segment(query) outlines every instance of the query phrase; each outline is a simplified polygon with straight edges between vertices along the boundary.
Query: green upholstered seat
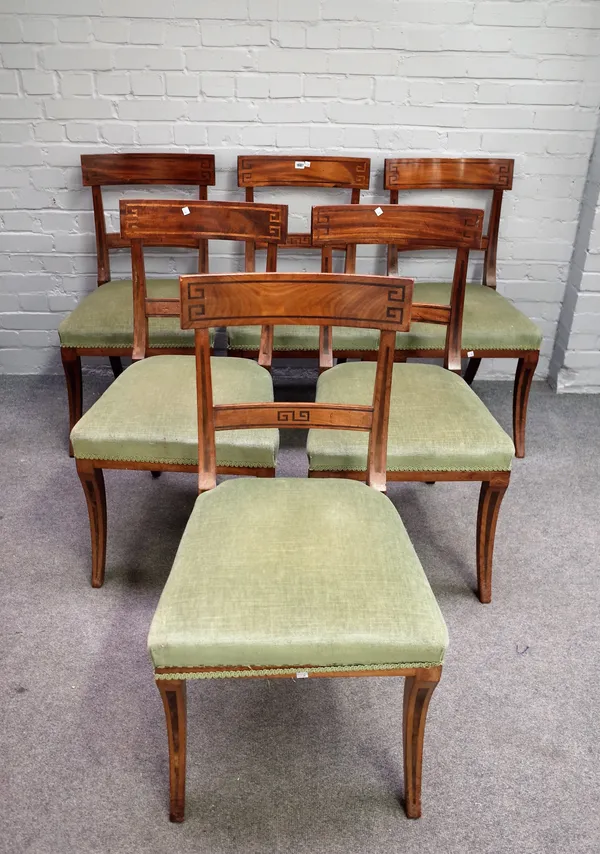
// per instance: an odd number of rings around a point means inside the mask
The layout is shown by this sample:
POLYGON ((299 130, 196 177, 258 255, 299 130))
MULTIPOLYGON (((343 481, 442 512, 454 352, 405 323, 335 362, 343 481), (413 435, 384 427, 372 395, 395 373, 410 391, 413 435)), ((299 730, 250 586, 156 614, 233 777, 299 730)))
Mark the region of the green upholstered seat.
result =
MULTIPOLYGON (((514 453, 513 442, 496 421, 482 402, 461 377, 438 366, 415 362, 394 365, 389 422, 387 470, 392 471, 509 471, 514 453)), ((307 445, 310 469, 317 471, 362 471, 366 469, 368 434, 338 430, 310 430, 307 445)), ((357 404, 368 404, 372 401, 375 366, 373 362, 355 362, 339 365, 326 371, 319 377, 316 398, 318 402, 357 404)))
MULTIPOLYGON (((464 311, 462 345, 466 350, 536 350, 540 348, 542 335, 538 327, 506 298, 490 288, 475 284, 467 285, 464 311)), ((424 349, 443 350, 445 345, 446 326, 415 322, 411 326, 410 332, 398 334, 396 344, 397 349, 409 350, 424 349)), ((318 327, 285 326, 274 328, 274 350, 318 350, 318 327)), ((378 331, 365 329, 337 328, 333 332, 333 349, 338 351, 349 350, 378 350, 378 331)), ((420 282, 415 285, 414 302, 449 304, 450 284, 420 282)), ((260 335, 260 327, 237 327, 228 329, 229 345, 231 349, 258 350, 260 335)))
POLYGON ((433 666, 441 664, 448 641, 445 624, 426 577, 396 509, 386 497, 363 484, 345 480, 315 480, 285 478, 273 480, 238 479, 224 482, 197 499, 151 625, 148 642, 154 667, 277 667, 283 670, 387 666, 433 666))
MULTIPOLYGON (((71 432, 75 458, 189 464, 198 464, 197 409, 195 361, 194 356, 164 355, 150 357, 128 367, 82 417, 71 432)), ((251 360, 213 357, 211 363, 215 403, 268 402, 273 401, 273 389, 270 374, 251 360)), ((280 434, 274 429, 231 430, 216 433, 217 465, 235 467, 274 467, 280 434)))
MULTIPOLYGON (((109 282, 97 288, 83 299, 70 315, 63 320, 58 329, 61 346, 69 348, 95 348, 120 349, 133 347, 133 307, 132 284, 130 279, 109 282)), ((149 347, 176 348, 195 346, 193 330, 182 330, 178 318, 149 318, 149 347)), ((147 292, 149 297, 179 297, 179 279, 157 279, 147 281, 147 292)))

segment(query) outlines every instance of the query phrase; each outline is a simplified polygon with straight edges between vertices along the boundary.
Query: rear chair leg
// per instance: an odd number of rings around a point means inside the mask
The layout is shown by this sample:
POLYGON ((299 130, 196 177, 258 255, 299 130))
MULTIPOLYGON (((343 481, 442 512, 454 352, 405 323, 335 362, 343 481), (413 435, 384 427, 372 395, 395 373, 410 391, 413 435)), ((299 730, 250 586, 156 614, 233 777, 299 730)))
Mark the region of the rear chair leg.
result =
POLYGON ((423 747, 426 718, 429 702, 441 676, 441 668, 417 670, 416 675, 405 679, 403 714, 404 781, 405 793, 405 810, 408 818, 416 819, 421 816, 421 790, 423 747))
POLYGON ((481 602, 486 604, 491 602, 492 588, 492 569, 494 545, 497 520, 501 503, 509 483, 509 474, 507 471, 502 477, 498 476, 490 481, 483 481, 480 492, 477 523, 477 578, 478 596, 481 602))
POLYGON ((186 743, 186 680, 182 679, 167 680, 158 678, 156 683, 161 695, 165 712, 168 737, 169 759, 170 805, 170 822, 183 822, 185 809, 186 743))
POLYGON ((525 454, 525 435, 528 399, 534 375, 539 359, 539 351, 531 351, 518 360, 515 378, 513 402, 513 436, 517 458, 523 458, 525 454))
MULTIPOLYGON (((82 413, 82 380, 81 361, 80 357, 75 349, 62 347, 61 350, 61 356, 67 388, 69 413, 69 433, 81 417, 82 413)), ((71 442, 69 440, 69 454, 72 458, 73 452, 71 442)))
POLYGON ((85 494, 89 516, 92 551, 92 572, 91 581, 92 587, 97 588, 102 586, 104 579, 106 556, 107 521, 105 488, 102 469, 95 468, 92 461, 86 460, 77 460, 77 469, 85 494))
POLYGON ((116 379, 123 371, 123 368, 121 358, 118 356, 110 356, 109 359, 113 374, 116 379))
POLYGON ((464 381, 469 385, 471 385, 476 375, 481 363, 481 358, 471 357, 468 363, 464 373, 464 381))

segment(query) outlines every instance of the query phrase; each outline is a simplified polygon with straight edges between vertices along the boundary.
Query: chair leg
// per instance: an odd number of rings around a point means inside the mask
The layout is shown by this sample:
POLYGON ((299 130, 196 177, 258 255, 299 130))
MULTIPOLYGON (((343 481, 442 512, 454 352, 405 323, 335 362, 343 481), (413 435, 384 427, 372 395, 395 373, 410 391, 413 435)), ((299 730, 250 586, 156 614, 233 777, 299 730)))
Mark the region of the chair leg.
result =
POLYGON ((408 818, 415 819, 421 817, 421 792, 422 766, 424 735, 427 711, 431 697, 439 681, 439 670, 437 677, 433 676, 430 670, 417 671, 416 675, 405 679, 403 714, 404 783, 405 791, 405 810, 408 818))
POLYGON ((185 802, 186 748, 186 679, 165 680, 157 679, 157 686, 160 692, 165 712, 168 737, 169 757, 170 809, 170 822, 184 822, 185 802))
POLYGON ((483 481, 480 492, 477 522, 477 580, 478 596, 481 602, 486 604, 491 602, 492 588, 492 571, 493 555, 496 527, 500 506, 509 483, 509 473, 507 472, 505 478, 488 481, 483 481))
POLYGON ((471 357, 468 363, 463 376, 465 382, 469 385, 471 385, 476 375, 481 363, 481 358, 471 357))
MULTIPOLYGON (((81 359, 76 350, 67 347, 61 348, 61 356, 65 377, 68 397, 69 417, 69 433, 81 417, 82 413, 82 382, 81 359)), ((69 440, 69 454, 72 458, 73 452, 71 442, 69 440)))
POLYGON ((109 359, 113 374, 116 379, 123 371, 123 368, 121 358, 117 356, 110 356, 109 359))
POLYGON ((89 516, 92 552, 92 570, 91 583, 93 588, 99 588, 103 585, 104 579, 106 556, 107 522, 106 499, 103 472, 101 468, 95 468, 92 461, 86 460, 77 460, 77 471, 85 493, 89 516))
POLYGON ((531 351, 518 360, 515 378, 513 402, 513 436, 517 458, 523 458, 525 454, 525 435, 528 400, 532 382, 539 358, 539 351, 531 351))

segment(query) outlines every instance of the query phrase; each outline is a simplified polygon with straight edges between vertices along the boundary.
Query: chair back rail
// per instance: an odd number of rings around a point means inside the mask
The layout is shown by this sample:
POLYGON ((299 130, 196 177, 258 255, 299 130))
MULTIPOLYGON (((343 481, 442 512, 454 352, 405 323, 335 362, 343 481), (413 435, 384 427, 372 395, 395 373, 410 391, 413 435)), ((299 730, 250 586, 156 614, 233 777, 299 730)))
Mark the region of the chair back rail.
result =
MULTIPOLYGON (((342 188, 351 190, 351 204, 360 204, 360 191, 369 188, 370 180, 370 158, 313 156, 309 155, 239 155, 238 160, 238 186, 245 189, 245 201, 254 201, 254 188, 272 187, 342 188)), ((281 248, 306 249, 312 248, 310 233, 290 233, 281 248)), ((254 270, 253 254, 255 247, 248 247, 246 270, 254 270)), ((338 247, 343 250, 344 246, 338 247)))
MULTIPOLYGON (((245 202, 223 202, 168 200, 120 200, 121 236, 131 244, 134 305, 134 337, 133 360, 145 357, 148 343, 148 316, 168 316, 172 314, 176 300, 148 300, 146 292, 146 281, 143 246, 153 245, 157 236, 170 245, 178 245, 177 240, 193 239, 206 241, 210 239, 261 241, 267 244, 267 270, 275 273, 277 264, 277 245, 285 239, 287 232, 287 205, 249 204, 245 202)), ((269 341, 273 334, 264 326, 261 335, 261 351, 269 352, 269 341)))
MULTIPOLYGON (((312 214, 312 238, 314 246, 322 246, 322 269, 329 269, 331 246, 343 241, 353 250, 346 253, 346 273, 355 274, 356 244, 383 244, 396 249, 394 257, 388 256, 388 275, 397 276, 397 249, 426 249, 449 248, 457 250, 449 305, 431 305, 412 303, 412 320, 447 325, 444 366, 459 374, 461 370, 461 349, 462 323, 469 251, 481 248, 484 212, 474 209, 387 205, 377 206, 361 205, 353 207, 348 206, 314 207, 312 214)), ((320 332, 321 368, 329 367, 334 361, 330 341, 330 330, 323 326, 320 332)))
MULTIPOLYGON (((199 199, 207 200, 207 187, 215 185, 215 159, 213 154, 154 153, 134 153, 94 155, 81 155, 82 182, 84 186, 91 186, 92 193, 97 255, 98 285, 110 281, 109 249, 129 248, 129 242, 116 233, 107 232, 103 204, 102 187, 118 185, 160 185, 169 186, 178 185, 197 186, 199 199)), ((208 245, 206 240, 182 240, 172 245, 198 249, 198 268, 200 272, 208 270, 208 245)), ((158 238, 155 243, 148 245, 162 246, 166 243, 158 238)))
MULTIPOLYGON (((505 158, 397 158, 385 160, 384 181, 384 188, 390 191, 390 203, 397 204, 399 199, 399 191, 406 190, 426 189, 489 190, 493 192, 487 231, 480 249, 485 251, 484 262, 483 285, 496 289, 496 272, 497 250, 503 191, 512 189, 514 160, 505 158)), ((388 251, 392 266, 395 250, 393 246, 388 251)))
POLYGON ((199 491, 205 491, 216 486, 215 431, 219 429, 242 429, 254 427, 300 427, 361 430, 370 432, 366 483, 380 490, 385 490, 388 423, 396 332, 410 329, 413 283, 411 279, 383 276, 361 276, 323 273, 308 275, 304 273, 227 274, 181 276, 181 322, 183 328, 194 329, 196 333, 199 457, 199 491), (370 406, 337 405, 312 403, 213 404, 209 332, 210 326, 258 324, 340 325, 380 329, 380 340, 373 400, 370 406))

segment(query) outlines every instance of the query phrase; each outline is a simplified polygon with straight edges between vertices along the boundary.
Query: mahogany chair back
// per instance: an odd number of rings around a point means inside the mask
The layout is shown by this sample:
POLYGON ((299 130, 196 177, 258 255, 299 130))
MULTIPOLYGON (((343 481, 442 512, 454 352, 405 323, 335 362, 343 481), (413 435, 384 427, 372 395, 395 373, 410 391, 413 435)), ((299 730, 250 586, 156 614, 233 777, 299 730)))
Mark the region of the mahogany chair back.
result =
MULTIPOLYGON (((487 231, 483 238, 481 248, 485 252, 484 259, 483 284, 496 289, 496 265, 498 238, 503 192, 512 189, 514 159, 464 158, 399 158, 401 159, 385 159, 384 188, 390 191, 390 204, 397 204, 399 199, 399 191, 431 189, 436 190, 487 190, 493 192, 487 231)), ((393 266, 396 248, 391 246, 389 252, 391 265, 393 266)))
MULTIPOLYGON (((207 187, 215 185, 215 159, 213 154, 158 153, 137 153, 81 155, 82 182, 84 186, 92 186, 92 192, 97 254, 98 286, 110 281, 110 268, 109 249, 129 248, 129 242, 119 233, 106 231, 102 187, 114 185, 160 185, 167 186, 182 185, 198 187, 199 200, 207 200, 207 187)), ((206 240, 186 238, 168 245, 197 248, 199 253, 198 271, 207 270, 208 248, 206 240)), ((153 245, 158 246, 165 245, 158 234, 153 245)))
POLYGON ((369 432, 367 483, 377 489, 385 490, 388 422, 396 333, 410 328, 413 281, 405 278, 321 273, 243 273, 224 275, 207 274, 181 277, 181 323, 183 328, 195 330, 199 443, 199 492, 216 486, 215 430, 251 428, 314 428, 359 430, 369 432), (222 325, 257 325, 339 325, 380 329, 380 340, 373 400, 368 406, 313 403, 213 404, 211 377, 209 327, 222 325))
MULTIPOLYGON (((180 307, 178 299, 147 299, 143 246, 156 245, 156 241, 169 245, 182 245, 182 241, 205 241, 209 239, 240 240, 253 243, 259 241, 267 245, 267 270, 275 272, 277 263, 277 246, 286 240, 288 211, 285 205, 271 205, 240 202, 220 202, 169 200, 120 200, 121 237, 131 245, 134 301, 134 337, 133 360, 145 357, 148 341, 148 317, 153 316, 178 316, 180 307)), ((261 345, 266 347, 271 335, 263 330, 261 345)))
MULTIPOLYGON (((239 155, 238 160, 238 186, 245 188, 246 201, 254 201, 254 189, 267 187, 274 188, 290 187, 311 188, 342 188, 351 190, 350 204, 360 204, 360 192, 369 188, 370 180, 370 158, 347 157, 272 155, 239 155)), ((289 233, 286 241, 281 248, 310 249, 312 245, 310 233, 289 233)), ((253 248, 251 244, 247 249, 247 270, 254 270, 253 248)))
MULTIPOLYGON (((354 247, 354 252, 347 252, 345 273, 355 274, 356 244, 370 244, 400 246, 403 250, 448 248, 457 250, 449 305, 413 303, 412 320, 447 325, 444 361, 445 367, 460 374, 462 321, 469 251, 481 248, 484 212, 474 209, 388 205, 378 206, 367 205, 343 206, 314 207, 312 213, 312 245, 322 246, 323 270, 329 267, 328 255, 332 246, 342 242, 354 247)), ((326 368, 333 364, 330 329, 322 326, 320 334, 320 368, 326 368)), ((388 262, 388 275, 398 276, 397 252, 392 266, 388 262)))

